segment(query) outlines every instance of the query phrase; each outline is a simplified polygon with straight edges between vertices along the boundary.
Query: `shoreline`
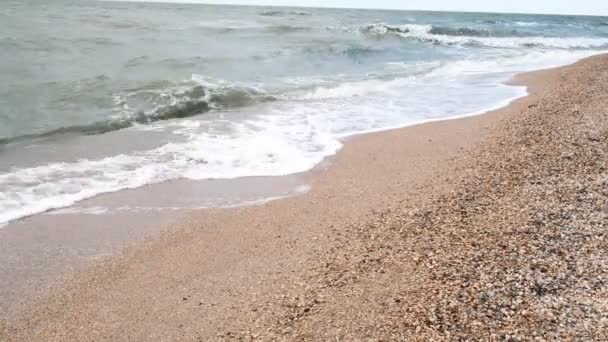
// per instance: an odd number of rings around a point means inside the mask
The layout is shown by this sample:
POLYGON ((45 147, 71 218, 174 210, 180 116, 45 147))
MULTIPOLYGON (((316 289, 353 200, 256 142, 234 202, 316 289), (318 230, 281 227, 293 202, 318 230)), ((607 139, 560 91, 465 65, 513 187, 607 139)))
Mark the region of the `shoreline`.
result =
MULTIPOLYGON (((156 183, 150 183, 134 188, 126 188, 114 191, 106 192, 102 192, 95 195, 78 200, 68 205, 50 208, 45 211, 32 213, 21 217, 4 222, 0 222, 0 229, 9 226, 17 225, 34 217, 45 215, 61 215, 63 211, 70 211, 70 208, 78 208, 83 203, 91 202, 95 203, 97 198, 111 196, 125 192, 137 191, 182 181, 197 183, 202 183, 212 181, 219 181, 228 182, 236 180, 258 179, 263 178, 298 177, 302 177, 334 159, 343 147, 346 142, 357 137, 372 134, 380 134, 388 131, 397 130, 420 125, 430 124, 436 122, 456 120, 486 114, 503 108, 508 106, 513 102, 528 96, 527 87, 514 82, 518 75, 527 73, 553 69, 553 67, 550 67, 524 72, 514 74, 510 79, 499 84, 509 87, 520 87, 524 88, 522 94, 508 98, 486 108, 471 112, 447 117, 433 118, 420 121, 379 128, 375 128, 339 137, 338 140, 342 146, 333 154, 327 156, 310 168, 303 171, 279 175, 262 175, 244 176, 232 178, 215 178, 196 180, 181 178, 170 179, 156 183)), ((279 200, 286 197, 279 194, 275 196, 270 196, 267 198, 261 198, 249 201, 244 201, 240 205, 237 200, 234 204, 222 205, 222 204, 189 208, 184 209, 197 210, 212 208, 219 208, 221 209, 242 206, 257 205, 249 203, 263 203, 267 201, 279 200)), ((301 191, 294 191, 298 193, 301 191)))
MULTIPOLYGON (((203 183, 211 181, 222 181, 229 182, 235 180, 266 178, 289 177, 299 177, 315 170, 318 166, 335 157, 342 147, 345 142, 351 139, 362 135, 373 134, 420 125, 436 122, 454 120, 481 115, 509 106, 513 102, 529 95, 526 85, 519 84, 515 81, 519 75, 564 67, 585 59, 608 53, 608 49, 603 51, 599 50, 592 53, 587 53, 584 57, 578 56, 579 59, 567 64, 552 66, 544 66, 538 69, 529 69, 526 71, 517 72, 509 71, 504 73, 511 73, 511 78, 498 83, 498 85, 508 87, 523 88, 520 94, 507 98, 485 108, 470 112, 447 117, 432 118, 410 123, 406 123, 378 128, 373 128, 355 133, 337 137, 337 141, 342 145, 335 153, 326 156, 316 164, 305 170, 292 173, 273 175, 262 175, 240 176, 232 178, 217 178, 201 179, 173 178, 155 183, 148 183, 132 188, 129 187, 107 192, 101 192, 94 195, 77 200, 73 203, 47 209, 44 211, 31 213, 23 216, 0 223, 0 229, 20 223, 34 217, 51 214, 75 207, 78 208, 81 203, 95 202, 95 198, 111 196, 114 194, 137 190, 157 187, 169 183, 185 181, 195 183, 203 183)), ((235 204, 230 204, 225 206, 222 204, 188 208, 182 208, 197 210, 212 207, 230 207, 239 205, 236 199, 235 204)), ((275 196, 268 196, 270 201, 276 198, 283 198, 282 193, 275 196)), ((249 205, 250 200, 246 200, 242 205, 249 205)), ((125 139, 125 137, 119 137, 120 140, 125 139)), ((24 165, 31 167, 28 163, 24 165)), ((263 202, 263 198, 259 198, 263 202)))
MULTIPOLYGON (((9 317, 14 304, 20 307, 24 305, 21 300, 14 300, 34 291, 37 298, 51 289, 61 285, 62 279, 99 260, 121 254, 123 249, 145 243, 171 227, 177 225, 192 213, 201 210, 220 210, 263 205, 267 203, 304 194, 310 190, 310 185, 318 171, 330 166, 346 144, 361 137, 441 122, 446 122, 478 116, 502 109, 529 95, 526 86, 515 81, 518 74, 502 84, 523 88, 523 93, 486 109, 445 118, 430 119, 416 123, 371 130, 339 138, 342 147, 334 154, 326 157, 311 169, 298 173, 280 176, 255 176, 232 179, 216 179, 200 181, 177 179, 109 193, 104 193, 80 201, 70 206, 51 210, 19 219, 0 227, 0 270, 14 276, 0 281, 0 307, 5 314, 0 314, 0 318, 9 317), (149 207, 145 206, 135 209, 139 201, 148 202, 149 196, 163 198, 194 197, 182 207, 169 207, 175 200, 152 201, 149 207), (198 207, 187 207, 202 199, 211 204, 203 204, 198 207), (251 188, 250 194, 244 197, 241 188, 251 188), (108 230, 107 224, 121 228, 108 230), (62 228, 49 231, 49 225, 62 228), (29 247, 17 250, 14 246, 25 246, 29 247), (226 203, 221 202, 221 197, 227 197, 226 203)), ((548 68, 531 72, 553 69, 548 68)))
MULTIPOLYGON (((523 73, 515 77, 516 83, 525 82, 529 95, 510 101, 507 107, 454 119, 448 119, 348 137, 341 151, 331 158, 330 167, 326 161, 303 176, 313 187, 309 193, 256 206, 227 209, 207 209, 192 214, 176 227, 162 233, 160 237, 131 248, 119 255, 87 267, 47 300, 34 309, 31 321, 41 325, 22 331, 7 321, 0 332, 22 336, 55 338, 76 337, 88 330, 69 328, 74 325, 67 318, 83 310, 88 313, 78 322, 86 325, 99 321, 107 332, 101 336, 143 336, 137 327, 111 324, 112 316, 121 313, 129 319, 142 322, 141 314, 118 306, 134 308, 144 303, 149 294, 159 301, 159 312, 176 309, 184 323, 168 324, 164 333, 151 326, 146 338, 167 338, 183 332, 210 338, 218 338, 210 327, 203 333, 190 308, 184 306, 196 300, 206 318, 220 326, 231 326, 223 321, 236 313, 229 307, 235 304, 230 293, 242 300, 252 293, 260 293, 260 302, 271 297, 274 290, 269 284, 286 273, 306 272, 298 263, 323 246, 331 245, 333 241, 320 242, 343 227, 373 218, 375 213, 383 211, 424 188, 434 176, 443 175, 454 161, 483 142, 505 119, 523 111, 542 96, 560 76, 560 71, 573 66, 523 73), (154 270, 152 258, 163 264, 158 266, 171 273, 171 261, 176 266, 174 283, 160 270, 154 270), (159 279, 173 290, 174 298, 161 291, 154 282, 159 279), (67 328, 61 331, 50 332, 43 327, 53 322, 67 328), (96 314, 88 311, 96 305, 105 309, 110 316, 96 314), (108 293, 113 300, 109 303, 99 298, 98 289, 108 293), (118 290, 120 286, 132 294, 126 302, 118 290), (50 317, 49 313, 62 304, 59 317, 50 317), (98 298, 90 307, 80 300, 98 298), (113 277, 121 282, 117 285, 109 283, 113 277), (219 299, 214 305, 210 299, 215 294, 219 299), (247 227, 248 236, 243 236, 243 227, 247 227), (244 284, 234 284, 229 281, 241 280, 244 284), (218 316, 218 306, 225 312, 218 316), (143 278, 143 285, 134 285, 143 278), (210 273, 215 281, 206 279, 210 273)), ((574 63, 578 65, 602 56, 596 56, 574 63)), ((148 322, 159 319, 160 315, 148 322)), ((21 323, 30 319, 22 318, 21 323)))

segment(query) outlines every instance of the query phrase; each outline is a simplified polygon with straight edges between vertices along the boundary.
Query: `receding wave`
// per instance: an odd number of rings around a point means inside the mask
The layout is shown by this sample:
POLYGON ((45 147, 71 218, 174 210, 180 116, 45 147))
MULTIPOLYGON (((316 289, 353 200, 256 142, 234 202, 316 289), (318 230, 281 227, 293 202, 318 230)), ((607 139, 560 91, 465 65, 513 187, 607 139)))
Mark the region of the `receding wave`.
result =
POLYGON ((376 37, 397 37, 409 40, 414 40, 435 45, 460 46, 473 46, 478 47, 483 46, 497 48, 514 48, 531 47, 564 49, 581 48, 608 48, 608 38, 572 37, 559 38, 555 37, 530 36, 518 31, 491 32, 481 29, 461 27, 441 27, 429 25, 408 24, 402 25, 391 25, 380 23, 347 27, 328 27, 329 30, 340 30, 368 35, 376 37))
POLYGON ((0 145, 23 140, 46 138, 60 135, 79 134, 89 135, 106 133, 138 125, 144 125, 159 121, 190 117, 205 113, 214 110, 226 109, 245 106, 258 102, 269 101, 274 99, 258 89, 240 86, 202 76, 196 75, 193 80, 176 85, 168 86, 168 82, 160 82, 114 95, 115 114, 109 119, 88 124, 62 127, 45 131, 10 137, 0 137, 0 145))

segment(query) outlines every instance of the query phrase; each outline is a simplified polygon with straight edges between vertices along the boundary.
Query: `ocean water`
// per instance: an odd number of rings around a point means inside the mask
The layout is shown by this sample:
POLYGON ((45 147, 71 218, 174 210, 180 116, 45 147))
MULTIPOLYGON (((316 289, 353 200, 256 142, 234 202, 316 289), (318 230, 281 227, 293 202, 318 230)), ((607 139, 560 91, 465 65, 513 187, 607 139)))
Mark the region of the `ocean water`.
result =
POLYGON ((224 179, 253 176, 279 176, 308 170, 341 148, 343 137, 429 121, 478 114, 525 95, 525 88, 505 85, 515 73, 566 64, 608 50, 608 17, 591 17, 291 8, 272 8, 66 0, 43 1, 5 1, 0 8, 0 224, 73 204, 96 195, 178 179, 224 179))

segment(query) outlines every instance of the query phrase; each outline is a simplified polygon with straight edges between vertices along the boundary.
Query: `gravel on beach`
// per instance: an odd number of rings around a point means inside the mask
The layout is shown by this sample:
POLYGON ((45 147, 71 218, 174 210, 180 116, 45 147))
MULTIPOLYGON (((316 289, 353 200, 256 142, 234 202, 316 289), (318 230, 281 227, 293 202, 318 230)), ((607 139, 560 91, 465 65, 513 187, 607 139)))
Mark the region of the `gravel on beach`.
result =
POLYGON ((608 57, 602 56, 560 70, 559 82, 521 114, 506 119, 485 143, 453 161, 441 179, 431 180, 411 197, 381 212, 373 213, 368 221, 331 231, 336 240, 323 252, 312 257, 315 261, 308 272, 290 277, 291 286, 278 291, 275 301, 254 305, 250 309, 260 313, 244 324, 247 330, 220 334, 224 338, 273 340, 502 340, 506 341, 543 340, 608 341, 608 57))

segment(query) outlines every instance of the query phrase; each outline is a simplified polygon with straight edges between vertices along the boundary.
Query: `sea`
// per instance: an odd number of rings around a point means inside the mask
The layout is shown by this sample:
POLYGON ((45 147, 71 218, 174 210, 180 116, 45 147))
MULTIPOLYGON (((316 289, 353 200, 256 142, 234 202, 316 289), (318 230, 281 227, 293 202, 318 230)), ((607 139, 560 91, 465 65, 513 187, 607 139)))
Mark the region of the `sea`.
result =
POLYGON ((564 65, 608 50, 608 21, 606 17, 267 7, 224 6, 193 4, 68 0, 32 1, 4 1, 0 9, 0 226, 33 215, 69 207, 99 195, 179 180, 226 180, 260 176, 280 176, 305 172, 340 150, 346 137, 426 122, 480 114, 526 95, 526 88, 507 84, 516 73, 564 65))

